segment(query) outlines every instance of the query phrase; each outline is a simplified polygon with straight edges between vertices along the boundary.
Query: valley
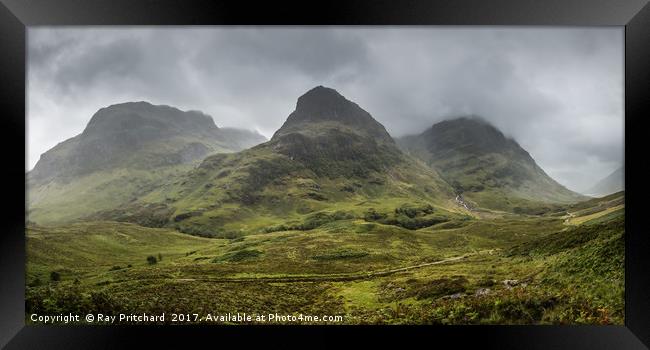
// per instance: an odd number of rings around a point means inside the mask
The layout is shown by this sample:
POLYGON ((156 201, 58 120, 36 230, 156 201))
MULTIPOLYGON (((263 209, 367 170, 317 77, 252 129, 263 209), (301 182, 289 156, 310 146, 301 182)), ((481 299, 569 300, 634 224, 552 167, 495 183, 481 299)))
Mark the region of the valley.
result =
MULTIPOLYGON (((243 239, 210 239, 190 236, 163 229, 144 228, 133 224, 106 222, 79 224, 53 229, 29 228, 27 237, 30 260, 28 267, 28 307, 33 312, 42 313, 68 309, 74 301, 81 312, 114 313, 118 310, 153 313, 157 311, 204 313, 246 312, 250 314, 283 313, 306 313, 343 315, 345 323, 470 323, 494 324, 511 323, 587 323, 598 324, 621 323, 623 318, 623 240, 622 213, 620 209, 616 215, 603 223, 584 223, 582 227, 568 229, 561 219, 533 218, 474 220, 459 228, 433 228, 411 231, 386 227, 362 233, 335 231, 332 226, 301 232, 286 231, 247 236, 243 239), (61 281, 49 282, 49 271, 60 271, 61 281), (150 255, 163 257, 155 264, 149 264, 145 258, 150 255), (585 228, 610 230, 596 235, 585 228)), ((364 225, 346 221, 345 226, 364 225)))
POLYGON ((93 313, 213 313, 340 315, 344 324, 624 324, 624 191, 600 198, 590 198, 568 190, 548 176, 520 146, 483 121, 467 117, 445 122, 418 136, 394 140, 370 114, 334 90, 319 86, 302 95, 283 126, 267 142, 252 132, 238 131, 235 138, 248 140, 233 146, 225 128, 218 128, 202 114, 143 104, 124 104, 95 115, 82 135, 53 148, 27 177, 28 190, 26 314, 93 313), (99 161, 77 144, 81 138, 105 153, 99 161))

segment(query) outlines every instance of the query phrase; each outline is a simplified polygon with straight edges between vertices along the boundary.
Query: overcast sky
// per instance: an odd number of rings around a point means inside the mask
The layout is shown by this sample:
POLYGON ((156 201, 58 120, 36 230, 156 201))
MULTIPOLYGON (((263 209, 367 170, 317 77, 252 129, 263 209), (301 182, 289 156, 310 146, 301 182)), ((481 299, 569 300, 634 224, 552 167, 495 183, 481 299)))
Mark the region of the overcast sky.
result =
POLYGON ((141 100, 174 106, 184 110, 200 110, 212 116, 217 125, 255 129, 269 138, 293 110, 298 97, 318 84, 332 87, 371 113, 394 137, 421 132, 436 122, 459 115, 476 114, 488 120, 522 145, 548 174, 570 189, 584 190, 622 165, 624 152, 623 27, 611 27, 321 27, 29 27, 28 35, 28 170, 33 167, 42 153, 59 143, 82 132, 92 115, 100 108, 117 103, 141 100))

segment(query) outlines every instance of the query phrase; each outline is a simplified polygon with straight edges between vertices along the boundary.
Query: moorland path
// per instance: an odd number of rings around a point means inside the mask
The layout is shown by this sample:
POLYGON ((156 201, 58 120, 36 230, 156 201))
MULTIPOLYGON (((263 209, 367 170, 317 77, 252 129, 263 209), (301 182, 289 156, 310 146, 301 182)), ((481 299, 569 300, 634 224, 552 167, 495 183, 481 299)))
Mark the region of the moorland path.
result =
POLYGON ((498 249, 490 249, 448 258, 432 262, 380 271, 360 272, 341 274, 310 276, 273 276, 251 277, 209 278, 185 278, 175 279, 175 281, 188 282, 203 282, 226 283, 261 282, 278 283, 311 282, 327 282, 348 281, 368 279, 384 276, 400 272, 441 264, 462 260, 472 256, 486 253, 491 254, 498 249))

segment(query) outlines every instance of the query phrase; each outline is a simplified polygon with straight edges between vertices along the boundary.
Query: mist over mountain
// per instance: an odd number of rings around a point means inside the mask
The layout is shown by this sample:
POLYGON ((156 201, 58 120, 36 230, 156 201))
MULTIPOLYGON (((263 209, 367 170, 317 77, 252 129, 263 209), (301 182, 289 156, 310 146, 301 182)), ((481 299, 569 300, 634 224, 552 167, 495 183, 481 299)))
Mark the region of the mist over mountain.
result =
POLYGON ((401 148, 406 152, 420 159, 438 171, 457 192, 474 201, 480 206, 502 210, 523 209, 527 201, 534 201, 552 203, 568 203, 577 201, 585 198, 559 184, 544 172, 526 150, 515 141, 504 136, 502 132, 481 118, 473 116, 439 122, 419 135, 402 137, 398 141, 401 148))
POLYGON ((98 209, 109 208, 121 203, 135 199, 173 177, 188 169, 208 155, 214 153, 238 151, 267 140, 261 135, 251 131, 229 128, 218 128, 210 116, 196 111, 185 112, 169 106, 158 106, 145 102, 129 102, 102 108, 93 115, 82 133, 59 144, 43 154, 32 171, 27 174, 28 194, 32 219, 46 221, 50 218, 55 221, 60 218, 75 218, 98 209))
POLYGON ((582 192, 586 194, 586 195, 599 197, 604 196, 621 191, 625 189, 625 172, 624 167, 621 167, 616 170, 606 177, 599 181, 591 187, 582 192))
POLYGON ((576 202, 586 197, 566 189, 548 176, 525 150, 481 118, 467 117, 437 123, 419 135, 403 137, 396 142, 369 113, 331 88, 317 86, 298 98, 295 109, 269 141, 262 143, 263 136, 249 131, 217 127, 210 116, 194 111, 184 112, 170 106, 156 106, 143 102, 114 105, 100 110, 91 119, 83 133, 58 145, 44 154, 32 172, 28 174, 31 219, 38 222, 55 222, 86 218, 135 222, 147 226, 173 226, 182 231, 211 236, 228 229, 250 227, 261 229, 270 225, 281 225, 319 211, 352 206, 353 216, 382 205, 397 207, 406 203, 428 206, 433 204, 449 212, 465 212, 480 208, 525 213, 542 210, 544 205, 576 202))
POLYGON ((157 106, 144 102, 130 102, 102 108, 94 114, 82 133, 57 145, 52 149, 43 154, 30 174, 30 178, 37 184, 56 179, 66 181, 73 177, 86 175, 95 171, 119 168, 151 169, 158 167, 192 162, 214 152, 231 152, 240 150, 265 141, 263 136, 250 131, 228 128, 218 128, 210 116, 196 111, 184 112, 170 106, 157 106))

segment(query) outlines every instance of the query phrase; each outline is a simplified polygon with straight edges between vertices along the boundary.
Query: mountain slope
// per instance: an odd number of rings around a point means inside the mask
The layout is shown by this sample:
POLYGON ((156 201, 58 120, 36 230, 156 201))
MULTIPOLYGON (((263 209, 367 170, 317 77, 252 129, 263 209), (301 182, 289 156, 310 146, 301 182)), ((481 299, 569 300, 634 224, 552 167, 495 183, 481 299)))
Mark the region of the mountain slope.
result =
POLYGON ((624 190, 625 186, 624 187, 625 172, 623 167, 619 168, 609 175, 584 192, 586 194, 590 196, 597 196, 599 197, 611 194, 619 191, 624 190))
POLYGON ((35 167, 27 176, 30 220, 42 223, 55 223, 79 218, 98 210, 107 209, 135 199, 151 190, 167 179, 189 170, 196 162, 213 153, 238 151, 264 141, 264 137, 253 132, 236 129, 218 128, 210 116, 194 111, 184 112, 170 106, 155 106, 145 102, 135 102, 114 105, 101 109, 95 113, 82 133, 59 144, 42 155, 35 167))
POLYGON ((333 89, 318 86, 306 93, 298 99, 295 111, 291 113, 280 129, 276 131, 268 145, 275 151, 302 164, 320 176, 364 176, 371 172, 380 172, 400 162, 401 153, 384 127, 356 104, 346 99, 333 89))
POLYGON ((436 124, 421 134, 399 138, 398 143, 404 151, 420 159, 435 169, 453 186, 457 193, 461 194, 475 205, 492 209, 522 212, 546 203, 569 203, 578 201, 586 198, 565 188, 550 177, 539 167, 531 156, 513 140, 505 137, 500 131, 488 123, 476 117, 470 117, 444 121, 436 124))
POLYGON ((453 189, 433 170, 401 152, 383 126, 358 106, 331 89, 318 86, 300 97, 294 111, 270 141, 238 153, 209 156, 183 179, 154 191, 133 206, 105 213, 103 219, 133 221, 148 224, 165 222, 185 232, 211 236, 287 228, 309 229, 328 221, 359 218, 369 209, 391 213, 403 205, 436 205, 435 214, 464 211, 453 202, 453 189), (151 213, 152 217, 142 222, 145 213, 151 213), (137 210, 139 215, 130 215, 137 210))

